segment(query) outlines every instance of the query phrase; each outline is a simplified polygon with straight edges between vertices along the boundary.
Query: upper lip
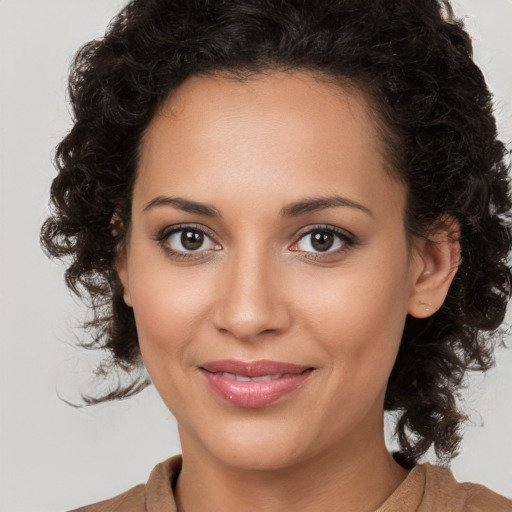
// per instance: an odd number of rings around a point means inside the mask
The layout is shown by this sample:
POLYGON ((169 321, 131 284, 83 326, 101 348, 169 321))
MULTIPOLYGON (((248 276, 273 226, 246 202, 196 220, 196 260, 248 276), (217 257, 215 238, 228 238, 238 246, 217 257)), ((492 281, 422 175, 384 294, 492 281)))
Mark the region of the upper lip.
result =
POLYGON ((300 374, 307 370, 313 369, 312 367, 283 362, 267 360, 262 360, 249 362, 245 362, 237 360, 230 359, 224 360, 211 361, 201 364, 200 368, 212 373, 227 373, 252 377, 259 377, 267 375, 284 374, 300 374))

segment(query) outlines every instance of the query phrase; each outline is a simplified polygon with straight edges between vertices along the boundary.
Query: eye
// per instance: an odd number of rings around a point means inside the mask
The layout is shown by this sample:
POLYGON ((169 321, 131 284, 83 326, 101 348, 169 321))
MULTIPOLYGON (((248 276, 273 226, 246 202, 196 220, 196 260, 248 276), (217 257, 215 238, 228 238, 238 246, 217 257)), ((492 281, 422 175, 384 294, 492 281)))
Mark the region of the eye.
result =
POLYGON ((212 240, 212 238, 202 229, 195 227, 174 226, 172 229, 164 230, 158 238, 158 240, 166 250, 172 254, 179 254, 184 256, 193 253, 200 253, 206 251, 213 251, 220 250, 221 246, 212 240))
POLYGON ((333 253, 340 252, 355 244, 353 238, 343 232, 332 227, 321 227, 307 231, 299 239, 289 250, 315 254, 328 253, 333 253))

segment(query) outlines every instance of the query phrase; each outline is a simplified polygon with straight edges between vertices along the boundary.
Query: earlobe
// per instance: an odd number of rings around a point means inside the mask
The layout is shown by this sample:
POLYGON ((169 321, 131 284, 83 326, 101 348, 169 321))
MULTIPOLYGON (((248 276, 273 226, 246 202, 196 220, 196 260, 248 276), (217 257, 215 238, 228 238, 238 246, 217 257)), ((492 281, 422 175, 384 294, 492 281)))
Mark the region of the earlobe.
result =
MULTIPOLYGON (((114 264, 116 273, 123 290, 123 299, 127 306, 132 307, 131 299, 129 291, 128 267, 127 258, 126 238, 123 240, 119 241, 116 250, 116 255, 114 264)), ((122 237, 123 227, 122 229, 123 224, 119 215, 115 212, 112 217, 111 224, 112 235, 117 238, 122 237)))
POLYGON ((451 217, 445 217, 437 225, 428 238, 415 238, 412 249, 411 278, 411 294, 409 300, 408 313, 417 318, 425 318, 436 312, 442 305, 448 292, 449 288, 458 268, 460 260, 460 229, 457 221, 451 217))
POLYGON ((118 248, 118 251, 115 262, 115 268, 118 278, 123 290, 123 297, 124 301, 127 306, 132 307, 131 297, 129 290, 128 267, 126 250, 123 243, 123 248, 118 248))

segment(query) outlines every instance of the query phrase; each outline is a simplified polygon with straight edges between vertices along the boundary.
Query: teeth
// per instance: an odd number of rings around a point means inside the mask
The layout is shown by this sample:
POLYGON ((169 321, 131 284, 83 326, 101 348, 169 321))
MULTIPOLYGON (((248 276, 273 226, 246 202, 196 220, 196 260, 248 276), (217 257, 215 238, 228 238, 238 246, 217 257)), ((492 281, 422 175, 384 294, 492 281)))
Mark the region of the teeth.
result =
POLYGON ((281 374, 277 374, 260 376, 256 377, 251 377, 225 372, 221 373, 222 376, 231 380, 242 382, 254 381, 255 382, 262 382, 266 381, 275 380, 283 376, 281 374))
POLYGON ((261 382, 273 380, 272 379, 273 376, 269 375, 263 375, 265 376, 253 377, 252 380, 256 382, 261 382))

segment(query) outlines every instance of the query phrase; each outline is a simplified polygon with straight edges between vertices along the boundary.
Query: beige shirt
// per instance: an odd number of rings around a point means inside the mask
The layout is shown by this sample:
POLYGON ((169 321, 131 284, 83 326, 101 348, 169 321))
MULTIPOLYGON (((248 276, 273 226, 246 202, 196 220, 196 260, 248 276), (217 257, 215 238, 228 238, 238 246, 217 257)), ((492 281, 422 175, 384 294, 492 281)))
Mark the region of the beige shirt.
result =
MULTIPOLYGON (((512 501, 500 496, 481 485, 457 482, 448 468, 428 464, 416 465, 404 481, 376 512, 512 512, 512 501)), ((111 499, 77 509, 70 512, 178 512, 173 495, 173 487, 181 468, 181 456, 175 456, 157 465, 153 470, 146 484, 141 484, 111 499)))

